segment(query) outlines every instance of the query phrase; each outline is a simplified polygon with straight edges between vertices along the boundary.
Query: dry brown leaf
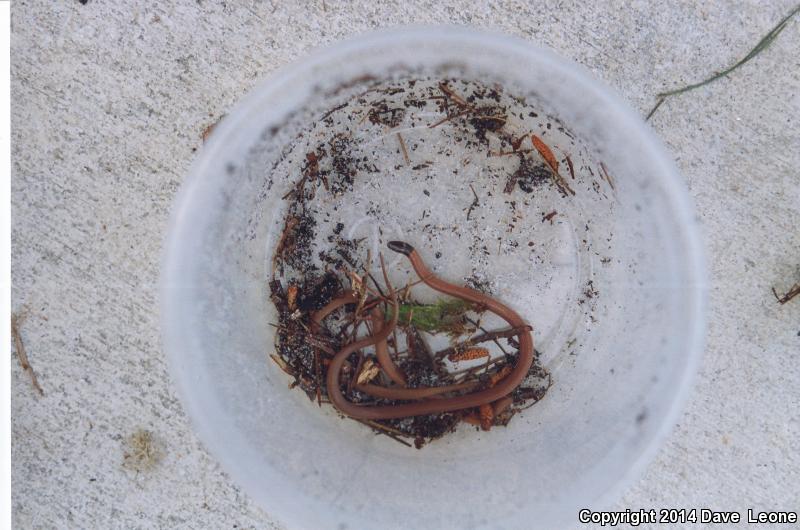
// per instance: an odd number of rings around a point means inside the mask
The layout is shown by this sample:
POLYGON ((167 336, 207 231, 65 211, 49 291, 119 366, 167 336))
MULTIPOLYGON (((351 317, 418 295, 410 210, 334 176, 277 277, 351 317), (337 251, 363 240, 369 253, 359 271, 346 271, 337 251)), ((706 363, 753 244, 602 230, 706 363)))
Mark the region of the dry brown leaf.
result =
POLYGON ((296 302, 299 289, 296 285, 289 285, 287 293, 287 300, 288 306, 290 311, 295 311, 296 307, 296 302))
POLYGON ((371 360, 367 360, 364 364, 362 369, 357 378, 357 385, 366 384, 373 380, 380 372, 380 367, 375 363, 371 360))

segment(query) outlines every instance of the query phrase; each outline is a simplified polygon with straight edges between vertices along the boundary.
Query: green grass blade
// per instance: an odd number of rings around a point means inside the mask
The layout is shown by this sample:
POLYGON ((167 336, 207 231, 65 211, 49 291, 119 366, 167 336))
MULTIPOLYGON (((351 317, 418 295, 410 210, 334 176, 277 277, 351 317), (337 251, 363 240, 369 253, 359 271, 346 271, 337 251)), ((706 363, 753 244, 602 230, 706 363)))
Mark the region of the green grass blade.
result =
POLYGON ((786 16, 769 32, 764 36, 748 54, 736 63, 728 68, 702 81, 676 89, 657 94, 659 100, 647 116, 646 121, 654 114, 664 101, 668 97, 684 93, 706 85, 728 75, 732 72, 751 60, 768 47, 779 35, 785 28, 788 23, 800 10, 800 4, 799 4, 786 16))

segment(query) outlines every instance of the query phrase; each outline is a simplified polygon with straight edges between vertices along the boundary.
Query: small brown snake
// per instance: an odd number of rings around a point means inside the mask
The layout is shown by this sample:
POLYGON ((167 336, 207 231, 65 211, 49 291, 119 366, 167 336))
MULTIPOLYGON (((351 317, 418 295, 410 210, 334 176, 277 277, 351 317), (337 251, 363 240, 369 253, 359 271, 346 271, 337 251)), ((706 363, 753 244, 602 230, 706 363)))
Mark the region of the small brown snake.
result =
MULTIPOLYGON (((337 352, 328 366, 326 381, 329 399, 339 411, 356 419, 373 420, 400 418, 461 410, 493 403, 503 409, 511 404, 507 397, 523 380, 532 365, 534 348, 530 328, 518 313, 497 301, 473 289, 452 284, 438 278, 429 270, 413 247, 405 242, 392 241, 388 243, 389 248, 407 256, 413 268, 422 281, 434 290, 480 305, 504 319, 511 327, 519 329, 519 356, 516 364, 508 375, 489 388, 459 396, 442 398, 439 394, 472 388, 474 383, 438 387, 404 388, 391 388, 367 384, 356 386, 360 390, 378 397, 404 400, 423 399, 417 402, 397 405, 359 405, 348 401, 341 391, 340 373, 347 358, 356 351, 374 345, 379 362, 384 370, 395 383, 404 384, 406 378, 391 359, 386 348, 386 340, 397 324, 398 303, 395 291, 390 287, 390 299, 393 307, 390 321, 383 326, 383 314, 371 313, 374 327, 372 336, 350 343, 337 352)), ((358 302, 358 295, 348 290, 312 315, 312 321, 317 328, 326 316, 342 305, 358 302)), ((384 278, 388 287, 388 278, 384 269, 384 278)))

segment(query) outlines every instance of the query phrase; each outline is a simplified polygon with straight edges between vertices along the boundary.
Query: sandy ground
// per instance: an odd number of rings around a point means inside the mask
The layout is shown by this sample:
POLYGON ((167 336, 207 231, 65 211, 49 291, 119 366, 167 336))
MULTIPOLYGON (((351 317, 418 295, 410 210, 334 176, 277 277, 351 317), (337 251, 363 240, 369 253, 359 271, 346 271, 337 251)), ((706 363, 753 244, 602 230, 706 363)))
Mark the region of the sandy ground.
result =
MULTIPOLYGON (((262 78, 311 49, 374 28, 412 22, 466 24, 497 29, 549 47, 583 65, 620 92, 634 108, 646 115, 659 91, 695 81, 744 55, 792 6, 794 0, 680 3, 617 2, 495 3, 452 1, 387 3, 187 1, 16 1, 12 5, 12 92, 13 310, 29 309, 21 334, 45 395, 40 398, 17 362, 12 358, 13 510, 17 528, 274 527, 280 526, 236 487, 197 441, 171 385, 160 344, 157 303, 158 260, 170 205, 206 129, 262 78), (159 457, 152 467, 137 471, 131 464, 130 436, 140 429, 152 431, 159 457)), ((629 489, 616 508, 800 509, 800 299, 780 307, 769 289, 787 290, 800 276, 800 23, 794 20, 769 50, 727 79, 665 103, 650 123, 674 156, 687 181, 705 232, 710 267, 708 345, 692 399, 674 432, 642 478, 629 489)))

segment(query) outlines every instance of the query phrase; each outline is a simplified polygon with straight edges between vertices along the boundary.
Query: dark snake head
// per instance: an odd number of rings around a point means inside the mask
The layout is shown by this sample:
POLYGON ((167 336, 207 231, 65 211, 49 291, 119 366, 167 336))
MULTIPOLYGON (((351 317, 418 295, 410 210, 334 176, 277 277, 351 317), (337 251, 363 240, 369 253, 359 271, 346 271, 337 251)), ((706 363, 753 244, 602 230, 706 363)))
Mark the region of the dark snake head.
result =
POLYGON ((387 245, 390 249, 396 252, 401 253, 408 256, 415 250, 410 244, 400 241, 390 241, 387 245))

